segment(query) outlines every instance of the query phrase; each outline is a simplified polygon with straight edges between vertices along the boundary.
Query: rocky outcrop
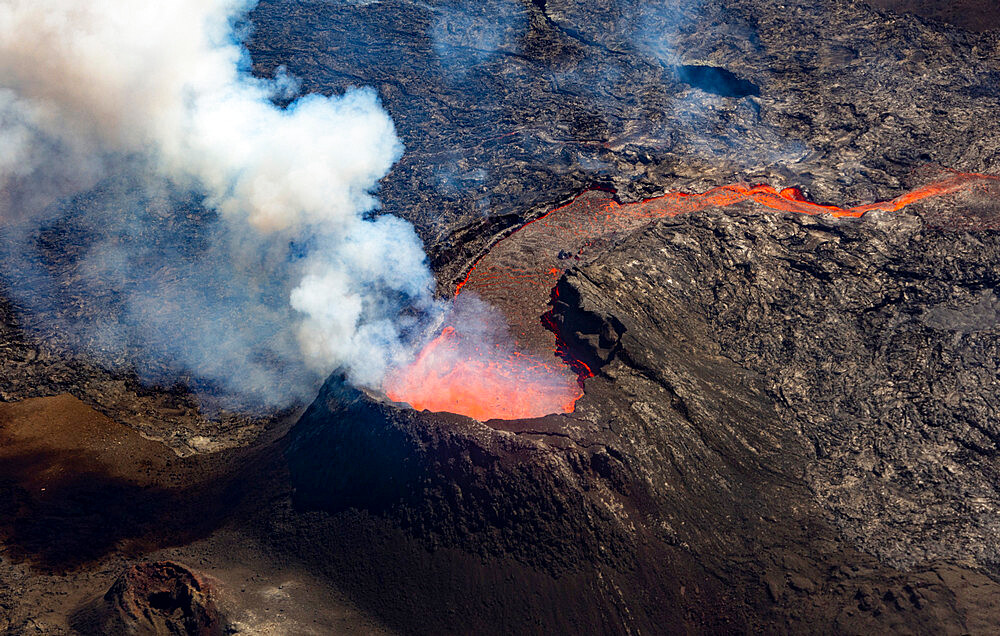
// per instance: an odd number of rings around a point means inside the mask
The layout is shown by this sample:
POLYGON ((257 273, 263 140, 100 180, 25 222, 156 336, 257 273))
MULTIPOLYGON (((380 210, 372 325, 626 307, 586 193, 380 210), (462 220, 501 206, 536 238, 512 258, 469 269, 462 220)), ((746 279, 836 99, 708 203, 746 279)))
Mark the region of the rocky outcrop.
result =
POLYGON ((204 577, 182 565, 171 561, 137 563, 126 569, 102 598, 77 611, 72 624, 75 633, 117 635, 140 634, 157 634, 183 636, 220 636, 226 632, 226 622, 216 606, 216 592, 204 577))

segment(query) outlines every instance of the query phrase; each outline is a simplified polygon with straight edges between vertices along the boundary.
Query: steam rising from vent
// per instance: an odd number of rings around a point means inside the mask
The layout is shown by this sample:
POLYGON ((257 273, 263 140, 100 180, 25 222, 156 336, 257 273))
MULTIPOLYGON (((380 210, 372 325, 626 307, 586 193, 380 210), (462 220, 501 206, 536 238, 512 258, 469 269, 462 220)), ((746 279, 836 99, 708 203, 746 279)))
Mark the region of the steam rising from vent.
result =
POLYGON ((194 378, 273 404, 311 392, 317 379, 341 367, 355 383, 377 385, 388 367, 405 358, 414 315, 432 308, 433 281, 419 239, 409 224, 394 217, 370 215, 378 204, 371 192, 403 151, 393 125, 373 90, 360 88, 332 97, 307 94, 281 110, 271 100, 295 90, 295 82, 282 74, 272 81, 252 77, 235 25, 255 3, 244 0, 49 0, 8 0, 0 5, 0 214, 6 286, 27 310, 59 316, 87 347, 113 360, 125 349, 138 369, 166 359, 166 368, 146 373, 148 379, 194 378), (71 273, 59 272, 42 248, 50 232, 81 242, 71 273), (119 313, 110 319, 103 305, 73 316, 52 307, 73 304, 72 294, 86 303, 102 292, 119 313))
POLYGON ((500 312, 467 294, 457 297, 446 315, 440 334, 425 345, 411 365, 391 370, 385 381, 385 392, 391 399, 409 404, 416 409, 459 413, 481 420, 531 418, 554 413, 572 412, 583 391, 574 378, 567 378, 568 370, 558 358, 541 356, 518 350, 510 336, 506 322, 500 312))

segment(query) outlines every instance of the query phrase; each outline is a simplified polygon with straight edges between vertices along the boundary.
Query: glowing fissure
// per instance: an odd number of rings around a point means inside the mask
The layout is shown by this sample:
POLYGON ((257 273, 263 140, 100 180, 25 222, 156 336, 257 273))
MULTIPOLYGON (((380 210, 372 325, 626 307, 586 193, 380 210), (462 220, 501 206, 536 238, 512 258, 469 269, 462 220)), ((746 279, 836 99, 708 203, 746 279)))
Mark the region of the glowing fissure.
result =
POLYGON ((675 192, 627 205, 615 201, 612 194, 590 192, 525 224, 499 242, 473 264, 455 291, 456 298, 473 295, 502 312, 510 331, 510 338, 483 342, 460 321, 450 320, 438 335, 428 343, 409 366, 391 372, 385 382, 386 394, 395 401, 408 403, 416 409, 464 414, 479 420, 532 418, 559 412, 572 412, 583 393, 583 380, 594 374, 585 364, 570 359, 550 317, 557 279, 590 247, 659 218, 750 202, 775 211, 854 218, 872 211, 896 211, 924 199, 1000 182, 999 176, 953 172, 947 176, 890 200, 846 208, 809 202, 797 188, 776 189, 769 185, 731 184, 700 193, 675 192))

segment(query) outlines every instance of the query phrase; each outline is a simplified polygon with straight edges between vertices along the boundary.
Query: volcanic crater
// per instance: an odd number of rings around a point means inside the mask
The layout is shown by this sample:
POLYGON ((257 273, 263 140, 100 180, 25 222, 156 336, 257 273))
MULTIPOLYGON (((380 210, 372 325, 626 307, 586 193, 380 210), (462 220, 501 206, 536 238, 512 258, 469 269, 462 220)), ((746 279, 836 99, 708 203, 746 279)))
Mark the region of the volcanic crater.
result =
MULTIPOLYGON (((987 364, 992 352, 976 334, 998 328, 981 284, 986 271, 970 262, 997 250, 996 178, 943 172, 910 195, 866 211, 847 208, 837 214, 767 188, 724 188, 714 194, 738 206, 707 205, 695 214, 662 214, 659 200, 648 217, 626 216, 634 226, 599 245, 595 242, 559 277, 512 277, 538 289, 539 309, 546 309, 566 343, 596 371, 573 412, 526 419, 473 420, 446 413, 418 412, 371 400, 334 377, 289 436, 288 461, 299 507, 326 513, 330 533, 360 524, 368 530, 354 542, 379 537, 379 547, 322 546, 314 554, 337 569, 348 587, 361 586, 371 573, 402 587, 409 584, 392 564, 413 557, 401 536, 433 547, 433 556, 406 562, 430 580, 459 580, 460 597, 439 585, 408 591, 418 604, 474 603, 478 630, 500 622, 527 629, 539 615, 557 630, 676 630, 696 622, 700 629, 754 631, 778 621, 807 621, 854 633, 886 621, 901 630, 934 631, 953 619, 921 610, 960 597, 959 616, 975 632, 991 622, 987 599, 998 590, 991 578, 952 561, 976 550, 985 564, 999 549, 988 530, 994 512, 986 506, 970 517, 958 491, 991 488, 990 447, 966 450, 972 439, 990 440, 988 421, 972 402, 954 410, 938 406, 933 393, 951 394, 972 358, 987 364), (484 601, 498 589, 516 597, 525 614, 512 615, 484 601), (740 617, 700 614, 692 608, 735 604, 750 609, 740 617), (805 210, 765 211, 745 193, 758 192, 773 206, 805 206, 805 210), (873 447, 875 471, 845 459, 873 447), (944 344, 939 334, 966 322, 976 325, 944 344), (747 552, 769 554, 764 564, 742 561, 747 552), (344 474, 347 458, 372 457, 344 474), (965 428, 975 412, 983 437, 965 428), (518 591, 525 580, 536 594, 523 599, 518 591), (926 361, 919 375, 903 359, 926 361), (391 552, 385 564, 369 558, 391 552)), ((561 209, 596 212, 595 219, 622 205, 606 192, 587 192, 561 209)), ((566 244, 544 239, 526 249, 521 264, 541 245, 556 260, 566 244)), ((538 321, 538 331, 550 353, 555 336, 538 321)))
MULTIPOLYGON (((147 192, 137 175, 111 176, 45 210, 44 224, 23 236, 4 226, 0 294, 0 631, 13 634, 132 633, 845 633, 994 633, 1000 618, 1000 390, 1000 137, 992 123, 1000 110, 1000 38, 992 2, 784 0, 670 1, 309 2, 261 0, 240 25, 254 76, 279 80, 278 107, 294 93, 339 94, 358 84, 373 86, 406 148, 380 185, 375 219, 394 214, 414 224, 450 313, 383 386, 357 388, 339 371, 310 385, 276 361, 273 392, 294 397, 280 408, 254 409, 255 400, 227 401, 216 384, 175 372, 175 360, 143 358, 132 348, 71 325, 125 323, 128 292, 183 282, 221 217, 203 197, 182 191, 147 192), (135 243, 151 269, 129 270, 95 292, 91 254, 113 243, 135 243)), ((293 268, 310 245, 292 241, 247 262, 293 268)), ((167 345, 211 342, 203 332, 153 328, 167 345)), ((194 296, 226 297, 232 282, 223 275, 194 296)), ((254 322, 260 315, 233 313, 229 323, 254 322)))
MULTIPOLYGON (((454 288, 455 299, 470 295, 498 310, 503 322, 497 341, 489 342, 480 332, 468 333, 459 311, 409 366, 392 373, 385 384, 388 397, 421 410, 453 412, 482 420, 533 418, 556 412, 572 413, 596 362, 591 356, 585 361, 568 347, 552 310, 559 300, 558 281, 568 269, 615 244, 629 234, 657 219, 719 208, 752 209, 856 219, 872 211, 896 212, 925 199, 956 194, 968 189, 995 191, 1000 176, 939 170, 940 176, 888 201, 862 204, 847 208, 810 202, 797 187, 776 189, 768 185, 733 184, 698 193, 675 192, 624 205, 610 192, 594 189, 509 231, 474 261, 454 288)), ((606 349, 620 334, 612 326, 610 331, 584 334, 573 330, 573 341, 586 340, 590 349, 606 349)), ((927 180, 935 170, 923 167, 920 174, 927 180)))

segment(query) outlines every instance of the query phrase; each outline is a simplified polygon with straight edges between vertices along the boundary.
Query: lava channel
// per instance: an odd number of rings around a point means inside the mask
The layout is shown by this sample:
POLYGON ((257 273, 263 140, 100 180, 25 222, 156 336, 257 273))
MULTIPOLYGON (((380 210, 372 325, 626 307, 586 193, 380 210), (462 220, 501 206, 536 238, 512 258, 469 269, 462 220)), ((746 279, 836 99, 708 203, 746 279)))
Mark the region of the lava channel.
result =
POLYGON ((474 263, 456 289, 455 296, 474 295, 500 311, 511 330, 507 340, 480 341, 468 324, 453 322, 425 346, 409 366, 389 373, 383 389, 392 400, 410 404, 414 409, 458 413, 483 421, 490 419, 521 419, 573 411, 583 392, 583 380, 592 375, 585 366, 568 359, 559 338, 544 317, 550 308, 552 290, 560 276, 588 251, 656 219, 714 208, 722 208, 747 203, 782 212, 857 218, 870 211, 896 211, 922 199, 1000 183, 999 176, 950 172, 947 176, 890 200, 846 208, 810 202, 795 188, 776 189, 768 185, 731 184, 699 193, 673 192, 639 202, 620 204, 608 192, 590 191, 526 224, 499 242, 474 263))

